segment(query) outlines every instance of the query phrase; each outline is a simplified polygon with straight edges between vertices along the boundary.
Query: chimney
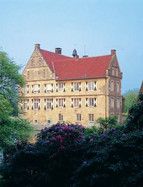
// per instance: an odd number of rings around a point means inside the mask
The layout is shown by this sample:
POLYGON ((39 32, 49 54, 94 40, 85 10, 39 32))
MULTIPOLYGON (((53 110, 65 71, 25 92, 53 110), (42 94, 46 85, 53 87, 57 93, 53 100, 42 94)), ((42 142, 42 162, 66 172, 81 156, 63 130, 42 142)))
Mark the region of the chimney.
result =
POLYGON ((40 49, 40 44, 35 44, 35 50, 40 49))
POLYGON ((88 57, 88 55, 83 55, 83 59, 84 58, 88 57))
POLYGON ((114 49, 111 50, 111 55, 115 55, 116 54, 116 50, 114 49))
POLYGON ((58 54, 62 54, 62 48, 55 48, 55 53, 58 54))

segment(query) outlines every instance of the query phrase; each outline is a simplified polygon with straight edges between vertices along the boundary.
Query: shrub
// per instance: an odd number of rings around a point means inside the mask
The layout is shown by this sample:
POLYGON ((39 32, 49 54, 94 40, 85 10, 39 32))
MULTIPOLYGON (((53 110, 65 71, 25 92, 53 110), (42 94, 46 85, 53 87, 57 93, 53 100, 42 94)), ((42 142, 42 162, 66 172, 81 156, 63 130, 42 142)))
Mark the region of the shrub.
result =
POLYGON ((38 136, 36 144, 32 146, 28 146, 20 151, 16 152, 15 156, 14 156, 4 173, 4 177, 7 181, 7 186, 11 185, 22 186, 69 186, 71 182, 70 181, 72 175, 75 170, 79 167, 81 163, 81 159, 83 152, 81 144, 86 141, 83 134, 84 128, 78 125, 69 125, 69 126, 61 124, 56 124, 49 128, 42 129, 38 136))

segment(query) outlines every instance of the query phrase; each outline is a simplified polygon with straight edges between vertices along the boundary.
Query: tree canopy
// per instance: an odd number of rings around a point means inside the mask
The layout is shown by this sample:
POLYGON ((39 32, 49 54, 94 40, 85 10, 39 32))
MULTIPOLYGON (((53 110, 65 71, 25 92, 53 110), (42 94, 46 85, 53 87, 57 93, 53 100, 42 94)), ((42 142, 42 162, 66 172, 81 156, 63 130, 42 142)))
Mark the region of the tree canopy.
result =
POLYGON ((123 95, 125 99, 124 108, 124 113, 128 113, 130 108, 136 103, 139 91, 139 89, 133 89, 135 90, 130 90, 128 91, 123 95))
POLYGON ((1 95, 7 100, 10 102, 14 109, 16 109, 18 94, 18 85, 22 87, 24 86, 24 79, 21 74, 20 76, 19 69, 20 71, 20 66, 16 65, 12 59, 10 58, 9 57, 6 52, 2 51, 0 51, 0 95, 1 95))
POLYGON ((24 139, 29 137, 31 132, 33 129, 31 125, 27 121, 14 116, 18 115, 18 86, 24 87, 24 78, 20 75, 19 71, 20 67, 14 63, 14 61, 8 57, 8 56, 5 52, 1 51, 0 52, 0 149, 4 149, 5 148, 9 145, 14 143, 14 141, 19 140, 24 140, 24 139))

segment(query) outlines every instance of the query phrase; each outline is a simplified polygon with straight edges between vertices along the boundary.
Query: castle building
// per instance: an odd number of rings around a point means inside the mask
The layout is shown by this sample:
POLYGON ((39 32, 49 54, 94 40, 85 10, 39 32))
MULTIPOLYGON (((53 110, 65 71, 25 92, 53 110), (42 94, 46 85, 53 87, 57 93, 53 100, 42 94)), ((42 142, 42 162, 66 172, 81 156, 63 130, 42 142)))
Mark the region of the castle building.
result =
POLYGON ((35 44, 35 48, 23 72, 26 82, 25 88, 23 89, 24 97, 24 101, 22 106, 24 111, 24 115, 26 119, 27 119, 36 126, 40 128, 59 122, 71 123, 76 124, 81 124, 85 126, 93 125, 98 118, 101 117, 105 118, 111 115, 118 115, 118 121, 121 122, 122 118, 122 106, 121 85, 122 75, 117 58, 116 54, 116 50, 111 50, 111 54, 103 56, 91 57, 83 56, 85 57, 79 58, 75 49, 73 52, 73 57, 69 57, 62 55, 62 48, 55 48, 55 53, 44 50, 40 48, 40 44, 35 44))

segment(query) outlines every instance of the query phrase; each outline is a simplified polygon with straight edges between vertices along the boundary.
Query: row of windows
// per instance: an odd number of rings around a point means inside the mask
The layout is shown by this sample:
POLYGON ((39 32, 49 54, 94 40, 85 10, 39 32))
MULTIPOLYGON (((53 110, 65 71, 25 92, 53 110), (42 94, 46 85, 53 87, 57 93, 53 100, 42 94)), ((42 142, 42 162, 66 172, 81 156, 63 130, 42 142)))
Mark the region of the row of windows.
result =
MULTIPOLYGON (((44 110, 49 109, 53 109, 54 107, 54 99, 52 98, 48 99, 44 99, 44 110)), ((40 110, 41 108, 41 100, 39 99, 32 99, 31 102, 32 103, 31 108, 33 110, 40 110)), ((86 98, 85 101, 85 106, 88 107, 96 107, 97 103, 97 102, 96 98, 86 98)), ((72 109, 74 107, 81 107, 82 105, 82 99, 80 98, 71 98, 71 105, 72 109)), ((64 98, 58 98, 60 99, 55 99, 55 107, 60 107, 65 108, 66 106, 66 99, 64 98)), ((29 110, 30 106, 30 101, 29 99, 25 99, 23 107, 25 110, 29 110)))
POLYGON ((119 85, 119 81, 116 82, 114 82, 114 80, 112 80, 110 81, 110 91, 116 91, 116 92, 120 92, 120 85, 119 85), (115 85, 116 84, 116 85, 115 85), (116 86, 116 87, 115 87, 116 86))
POLYGON ((120 100, 118 96, 117 98, 111 97, 110 103, 110 107, 113 108, 114 108, 115 103, 116 101, 116 107, 119 108, 120 108, 120 100))
MULTIPOLYGON (((88 114, 88 118, 89 122, 94 122, 94 114, 88 114)), ((82 120, 82 115, 80 114, 76 114, 76 120, 77 122, 81 122, 82 120)), ((64 119, 63 114, 59 114, 59 121, 64 121, 64 119)))
MULTIPOLYGON (((80 113, 76 114, 75 118, 76 116, 76 119, 75 119, 78 124, 79 121, 79 124, 82 120, 82 116, 80 113)), ((88 121, 90 122, 94 122, 95 121, 94 116, 94 114, 88 114, 88 121)), ((65 121, 64 120, 64 115, 60 113, 59 115, 58 113, 58 120, 61 122, 65 121)), ((47 123, 50 123, 52 121, 48 120, 47 119, 47 123)), ((36 120, 33 122, 38 123, 38 121, 36 120)))
MULTIPOLYGON (((88 91, 95 91, 97 89, 97 85, 95 81, 87 81, 89 82, 85 82, 85 90, 88 91)), ((82 90, 82 86, 81 82, 72 82, 71 85, 71 92, 77 91, 81 91, 82 90)), ((65 92, 66 90, 66 84, 64 83, 56 83, 55 87, 55 91, 58 92, 65 92)), ((54 84, 52 83, 48 83, 50 84, 44 84, 44 92, 46 93, 50 92, 54 92, 54 84)), ((40 84, 34 84, 36 85, 32 85, 31 88, 32 93, 40 93, 40 84)), ((27 93, 31 92, 30 91, 30 86, 28 85, 26 85, 24 89, 23 88, 22 92, 27 93)))

